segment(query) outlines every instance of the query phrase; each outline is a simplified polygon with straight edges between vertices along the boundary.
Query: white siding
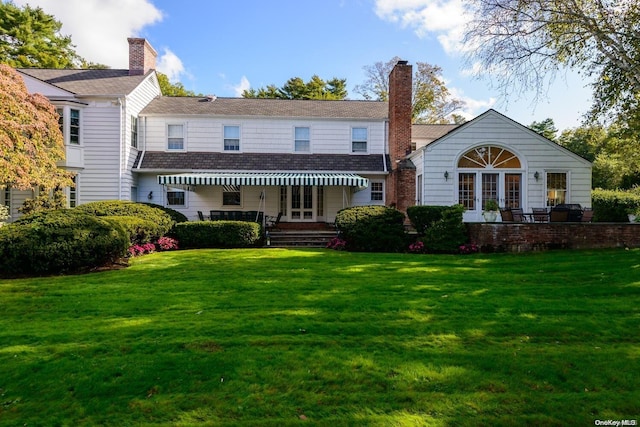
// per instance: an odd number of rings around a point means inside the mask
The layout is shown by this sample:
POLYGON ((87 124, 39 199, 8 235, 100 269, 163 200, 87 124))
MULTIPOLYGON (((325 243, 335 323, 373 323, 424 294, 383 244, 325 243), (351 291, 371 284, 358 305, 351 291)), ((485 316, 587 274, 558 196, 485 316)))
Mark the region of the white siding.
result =
POLYGON ((368 154, 384 153, 386 137, 385 132, 385 123, 381 121, 369 121, 309 120, 238 118, 210 118, 206 117, 170 118, 150 116, 146 120, 146 151, 165 151, 167 143, 166 138, 167 124, 185 124, 185 150, 195 152, 223 152, 223 127, 227 125, 240 126, 240 152, 267 153, 294 153, 294 127, 309 127, 311 136, 311 153, 320 154, 351 154, 351 127, 366 127, 369 131, 368 154))

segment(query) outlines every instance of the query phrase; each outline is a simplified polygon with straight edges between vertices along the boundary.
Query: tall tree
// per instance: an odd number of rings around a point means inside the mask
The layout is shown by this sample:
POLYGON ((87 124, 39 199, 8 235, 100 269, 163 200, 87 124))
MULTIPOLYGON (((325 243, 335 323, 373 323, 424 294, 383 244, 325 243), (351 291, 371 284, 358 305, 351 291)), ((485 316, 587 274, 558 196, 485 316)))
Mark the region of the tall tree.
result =
POLYGON ((539 134, 550 140, 555 141, 558 131, 552 118, 548 118, 540 122, 535 121, 528 127, 533 130, 539 134))
POLYGON ((56 163, 66 157, 63 137, 58 124, 58 115, 53 106, 44 96, 37 94, 29 94, 20 75, 9 66, 0 63, 0 185, 24 190, 36 187, 41 187, 47 190, 72 185, 70 173, 58 167, 56 163))
MULTIPOLYGON (((412 97, 413 109, 413 123, 448 123, 452 121, 452 114, 465 106, 464 101, 452 97, 443 80, 441 67, 418 61, 414 72, 412 97)), ((395 57, 386 62, 377 62, 370 66, 363 67, 367 78, 364 83, 355 87, 354 91, 367 99, 373 99, 383 101, 388 101, 389 93, 389 75, 395 65, 401 58, 395 57)))
POLYGON ((203 96, 200 94, 195 94, 195 92, 186 89, 183 84, 179 82, 175 83, 171 83, 167 75, 157 72, 158 82, 163 95, 166 96, 182 97, 189 96, 203 96))
POLYGON ((24 67, 47 68, 74 68, 82 65, 83 59, 77 55, 69 37, 60 34, 62 24, 51 15, 46 14, 41 8, 33 8, 27 5, 22 9, 11 3, 0 2, 0 63, 5 63, 15 68, 24 67))
POLYGON ((248 90, 243 91, 242 97, 247 98, 264 98, 287 99, 305 99, 328 100, 340 100, 345 99, 347 95, 346 84, 346 79, 333 78, 325 81, 315 74, 307 83, 300 77, 290 78, 282 87, 278 87, 272 84, 265 87, 256 89, 252 88, 248 90))
POLYGON ((468 5, 474 17, 467 30, 465 41, 470 48, 469 61, 481 63, 481 72, 489 72, 496 76, 497 86, 507 92, 517 88, 522 91, 534 90, 540 97, 561 69, 574 69, 592 78, 594 100, 592 117, 602 117, 613 110, 616 116, 634 113, 639 105, 640 84, 640 1, 631 0, 467 0, 468 5))

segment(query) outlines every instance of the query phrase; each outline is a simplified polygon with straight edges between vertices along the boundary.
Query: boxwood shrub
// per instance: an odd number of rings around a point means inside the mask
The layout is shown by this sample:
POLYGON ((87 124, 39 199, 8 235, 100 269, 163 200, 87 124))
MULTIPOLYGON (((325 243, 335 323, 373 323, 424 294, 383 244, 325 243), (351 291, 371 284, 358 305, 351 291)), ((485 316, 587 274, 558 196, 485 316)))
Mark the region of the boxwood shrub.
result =
POLYGON ((632 191, 610 190, 596 189, 592 191, 592 203, 594 211, 594 222, 628 222, 628 213, 640 212, 640 195, 632 191))
POLYGON ((404 224, 405 214, 395 209, 383 206, 359 206, 344 209, 338 212, 336 218, 336 226, 341 236, 346 242, 346 249, 351 251, 370 252, 399 252, 404 250, 408 243, 404 224))
POLYGON ((176 223, 187 222, 188 218, 183 214, 182 213, 170 208, 155 204, 151 203, 142 203, 145 205, 161 210, 169 215, 175 224, 176 223))
POLYGON ((113 201, 101 201, 84 204, 73 209, 99 216, 117 216, 138 217, 147 221, 154 222, 157 226, 157 232, 153 235, 148 237, 152 240, 156 240, 169 232, 175 223, 171 216, 161 209, 150 206, 146 204, 126 201, 111 200, 113 201))
POLYGON ((123 228, 129 237, 131 245, 148 243, 157 241, 159 237, 158 236, 162 237, 164 229, 157 224, 156 222, 136 216, 105 216, 100 218, 102 218, 123 228))
POLYGON ((443 219, 443 214, 452 208, 449 206, 429 206, 421 205, 419 206, 411 206, 407 208, 407 214, 413 226, 419 235, 424 235, 425 231, 435 223, 443 219))
POLYGON ((260 224, 253 222, 231 221, 199 221, 197 222, 188 222, 176 224, 172 233, 179 242, 181 248, 237 248, 255 246, 261 241, 261 228, 260 224))
POLYGON ((129 243, 129 238, 123 228, 101 218, 80 211, 64 209, 38 212, 21 218, 16 222, 0 228, 0 276, 11 277, 23 275, 43 275, 83 271, 108 264, 125 256, 129 243))

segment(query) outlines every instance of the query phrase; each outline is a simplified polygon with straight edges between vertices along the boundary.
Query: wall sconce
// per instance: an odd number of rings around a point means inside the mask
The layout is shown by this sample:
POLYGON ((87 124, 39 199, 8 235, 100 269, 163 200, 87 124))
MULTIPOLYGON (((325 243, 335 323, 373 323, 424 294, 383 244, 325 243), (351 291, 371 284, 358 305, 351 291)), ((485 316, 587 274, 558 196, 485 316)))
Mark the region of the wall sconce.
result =
POLYGON ((148 197, 148 200, 152 200, 153 198, 153 191, 150 191, 147 197, 148 197))
POLYGON ((538 171, 537 170, 534 174, 534 179, 535 177, 536 183, 539 179, 540 175, 538 171))
POLYGON ((449 176, 449 175, 448 171, 445 171, 444 174, 445 181, 447 181, 449 176))

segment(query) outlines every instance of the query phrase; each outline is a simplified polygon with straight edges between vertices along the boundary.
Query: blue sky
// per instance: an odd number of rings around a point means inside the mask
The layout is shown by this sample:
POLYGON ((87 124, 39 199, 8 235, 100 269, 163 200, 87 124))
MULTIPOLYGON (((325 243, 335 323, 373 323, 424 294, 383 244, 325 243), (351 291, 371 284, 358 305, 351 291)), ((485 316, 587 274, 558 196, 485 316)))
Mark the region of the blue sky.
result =
POLYGON ((548 98, 533 103, 533 94, 504 96, 490 86, 489 80, 475 78, 469 74, 470 67, 461 56, 459 43, 465 21, 461 0, 111 0, 14 0, 14 4, 39 6, 63 23, 62 33, 70 35, 79 54, 91 61, 105 64, 115 68, 126 68, 128 59, 126 37, 146 37, 159 53, 158 69, 194 92, 229 97, 238 96, 242 89, 273 84, 280 86, 293 76, 308 80, 314 73, 325 79, 336 77, 347 79, 350 98, 358 99, 353 87, 366 79, 363 67, 398 56, 412 63, 425 62, 440 66, 447 85, 453 95, 466 101, 467 106, 462 113, 470 119, 492 107, 525 125, 551 117, 560 129, 578 126, 590 103, 588 85, 570 73, 566 80, 559 78, 550 89, 548 98))

